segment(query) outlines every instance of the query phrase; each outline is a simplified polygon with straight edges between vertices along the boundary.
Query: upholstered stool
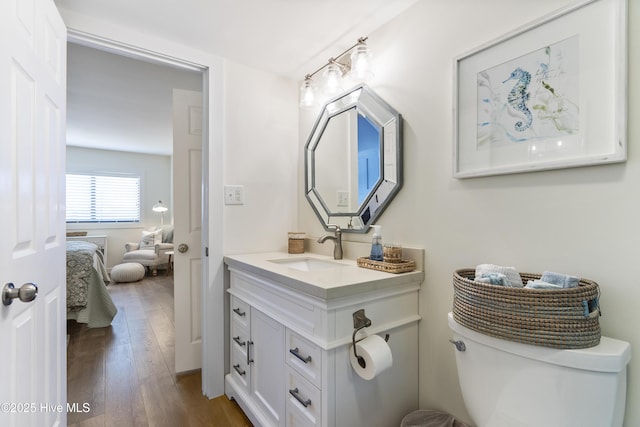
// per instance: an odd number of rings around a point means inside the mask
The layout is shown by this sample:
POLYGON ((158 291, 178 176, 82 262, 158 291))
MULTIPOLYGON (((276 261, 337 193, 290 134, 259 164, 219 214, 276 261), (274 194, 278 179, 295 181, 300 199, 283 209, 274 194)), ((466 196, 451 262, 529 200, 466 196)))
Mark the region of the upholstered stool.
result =
POLYGON ((140 281, 145 275, 145 270, 144 266, 138 263, 122 263, 124 264, 119 264, 113 267, 110 273, 110 276, 113 281, 122 283, 140 281))

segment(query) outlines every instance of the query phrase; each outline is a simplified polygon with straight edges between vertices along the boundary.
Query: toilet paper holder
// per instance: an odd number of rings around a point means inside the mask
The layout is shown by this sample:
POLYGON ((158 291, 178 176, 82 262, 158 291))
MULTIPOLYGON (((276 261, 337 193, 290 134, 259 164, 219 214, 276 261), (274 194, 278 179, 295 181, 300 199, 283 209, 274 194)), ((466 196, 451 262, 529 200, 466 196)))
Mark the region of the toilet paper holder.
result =
MULTIPOLYGON (((353 318, 354 330, 352 336, 352 342, 354 355, 359 364, 363 369, 366 367, 366 363, 365 359, 357 354, 356 343, 364 339, 363 338, 356 340, 356 336, 357 332, 366 327, 370 327, 372 323, 370 319, 366 317, 364 309, 360 309, 353 313, 353 318)), ((387 333, 384 338, 386 342, 388 342, 390 335, 387 333)))

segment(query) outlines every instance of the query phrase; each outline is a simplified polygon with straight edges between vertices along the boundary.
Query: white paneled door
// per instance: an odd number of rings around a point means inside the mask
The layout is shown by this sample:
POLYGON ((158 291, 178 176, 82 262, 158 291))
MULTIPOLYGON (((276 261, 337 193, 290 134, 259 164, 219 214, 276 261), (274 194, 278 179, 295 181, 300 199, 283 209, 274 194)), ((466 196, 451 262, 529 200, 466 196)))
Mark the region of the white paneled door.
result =
POLYGON ((3 302, 0 306, 0 353, 3 359, 0 374, 0 426, 66 426, 66 306, 64 178, 65 168, 66 38, 65 26, 52 0, 1 0, 0 8, 0 236, 0 287, 8 290, 11 284, 22 292, 3 292, 3 302), (28 287, 30 282, 38 286, 36 298, 29 302, 28 287))
POLYGON ((201 242, 202 232, 202 134, 203 115, 202 104, 203 95, 199 92, 173 89, 173 112, 174 144, 173 148, 174 238, 175 253, 174 260, 175 348, 175 368, 177 373, 200 369, 202 365, 202 246, 201 242))

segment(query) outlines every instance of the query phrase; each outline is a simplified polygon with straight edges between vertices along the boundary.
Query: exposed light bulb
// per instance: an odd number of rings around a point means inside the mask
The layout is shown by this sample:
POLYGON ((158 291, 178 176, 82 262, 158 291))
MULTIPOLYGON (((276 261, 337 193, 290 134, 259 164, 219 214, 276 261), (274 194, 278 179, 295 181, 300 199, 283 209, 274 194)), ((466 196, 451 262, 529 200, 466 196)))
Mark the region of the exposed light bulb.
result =
POLYGON ((310 77, 306 77, 300 88, 300 107, 307 108, 314 107, 316 99, 315 88, 312 81, 310 77))
POLYGON ((365 43, 359 43, 351 54, 351 74, 354 79, 362 81, 365 81, 373 77, 372 66, 372 55, 365 43))
POLYGON ((335 95, 339 93, 343 90, 342 85, 342 77, 343 73, 339 65, 333 62, 332 61, 327 67, 323 75, 325 79, 324 88, 323 90, 326 95, 331 96, 335 95))

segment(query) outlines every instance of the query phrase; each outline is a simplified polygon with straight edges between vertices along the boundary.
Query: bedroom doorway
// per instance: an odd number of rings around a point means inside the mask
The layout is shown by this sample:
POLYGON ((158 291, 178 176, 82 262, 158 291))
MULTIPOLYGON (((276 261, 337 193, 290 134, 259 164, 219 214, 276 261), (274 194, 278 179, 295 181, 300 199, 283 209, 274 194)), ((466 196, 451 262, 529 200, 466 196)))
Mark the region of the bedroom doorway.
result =
MULTIPOLYGON (((129 89, 129 93, 118 95, 115 87, 108 84, 92 85, 97 79, 96 72, 88 73, 82 76, 82 83, 93 100, 102 99, 107 101, 110 107, 116 107, 119 117, 126 117, 126 123, 131 124, 137 137, 130 138, 130 143, 122 145, 122 126, 114 126, 121 137, 112 138, 114 144, 105 146, 105 131, 100 132, 100 127, 83 125, 84 129, 96 128, 101 135, 102 146, 97 149, 117 150, 126 153, 126 149, 135 149, 148 155, 158 147, 154 146, 144 147, 140 142, 145 128, 144 121, 157 123, 146 128, 152 135, 157 129, 162 127, 154 116, 157 112, 160 103, 156 97, 149 99, 133 96, 132 91, 138 87, 150 85, 154 82, 165 81, 168 74, 174 75, 182 73, 190 76, 186 80, 193 80, 193 75, 197 76, 201 97, 204 92, 205 70, 198 67, 177 61, 168 61, 150 54, 132 52, 129 48, 109 46, 70 33, 70 50, 88 50, 97 55, 103 54, 117 57, 118 64, 138 62, 141 69, 145 69, 143 77, 127 77, 119 73, 124 69, 116 67, 106 71, 112 74, 129 89), (155 75, 148 74, 151 66, 168 71, 155 75)), ((109 229, 110 266, 117 264, 122 255, 117 249, 124 251, 124 241, 136 241, 136 233, 140 233, 139 229, 109 229)), ((177 210, 182 209, 182 205, 175 202, 174 194, 189 190, 175 187, 175 175, 171 172, 171 184, 165 189, 167 196, 152 196, 164 199, 165 203, 169 202, 171 211, 164 219, 179 217, 177 210)), ((148 212, 144 212, 146 220, 142 228, 148 228, 158 220, 151 211, 152 204, 148 202, 143 204, 148 212)), ((188 301, 186 311, 182 311, 180 315, 185 317, 189 323, 193 323, 198 312, 194 314, 192 301, 188 301)), ((200 167, 197 177, 191 174, 191 180, 197 180, 200 188, 207 189, 206 172, 200 167)), ((201 288, 204 274, 196 275, 189 275, 187 280, 194 281, 185 286, 197 289, 201 288)), ((73 99, 69 99, 68 114, 73 129, 73 99)), ((178 253, 177 246, 184 237, 177 232, 173 239, 178 253)), ((201 147, 206 154, 207 139, 200 135, 201 147)), ((174 304, 186 305, 178 302, 184 296, 177 291, 174 304)), ((175 154, 172 147, 169 153, 172 166, 175 154)), ((70 71, 69 76, 70 87, 74 85, 73 75, 70 71)), ((204 113, 202 127, 207 130, 206 115, 204 113)), ((153 183, 149 182, 143 188, 143 192, 149 190, 153 183)), ((199 226, 200 233, 206 232, 207 227, 199 226)), ((199 247, 192 247, 191 251, 200 253, 199 247)), ((185 84, 182 88, 193 89, 193 85, 185 84)), ((169 122, 171 127, 171 105, 169 105, 169 122)), ((178 352, 183 349, 176 344, 174 351, 178 352)), ((156 136, 154 145, 158 145, 160 138, 156 136)), ((201 225, 206 223, 206 219, 200 217, 201 225)), ((173 142, 173 135, 169 135, 168 140, 173 142)), ((174 361, 179 359, 178 355, 174 354, 174 361)), ((176 325, 172 319, 171 325, 176 325)))

